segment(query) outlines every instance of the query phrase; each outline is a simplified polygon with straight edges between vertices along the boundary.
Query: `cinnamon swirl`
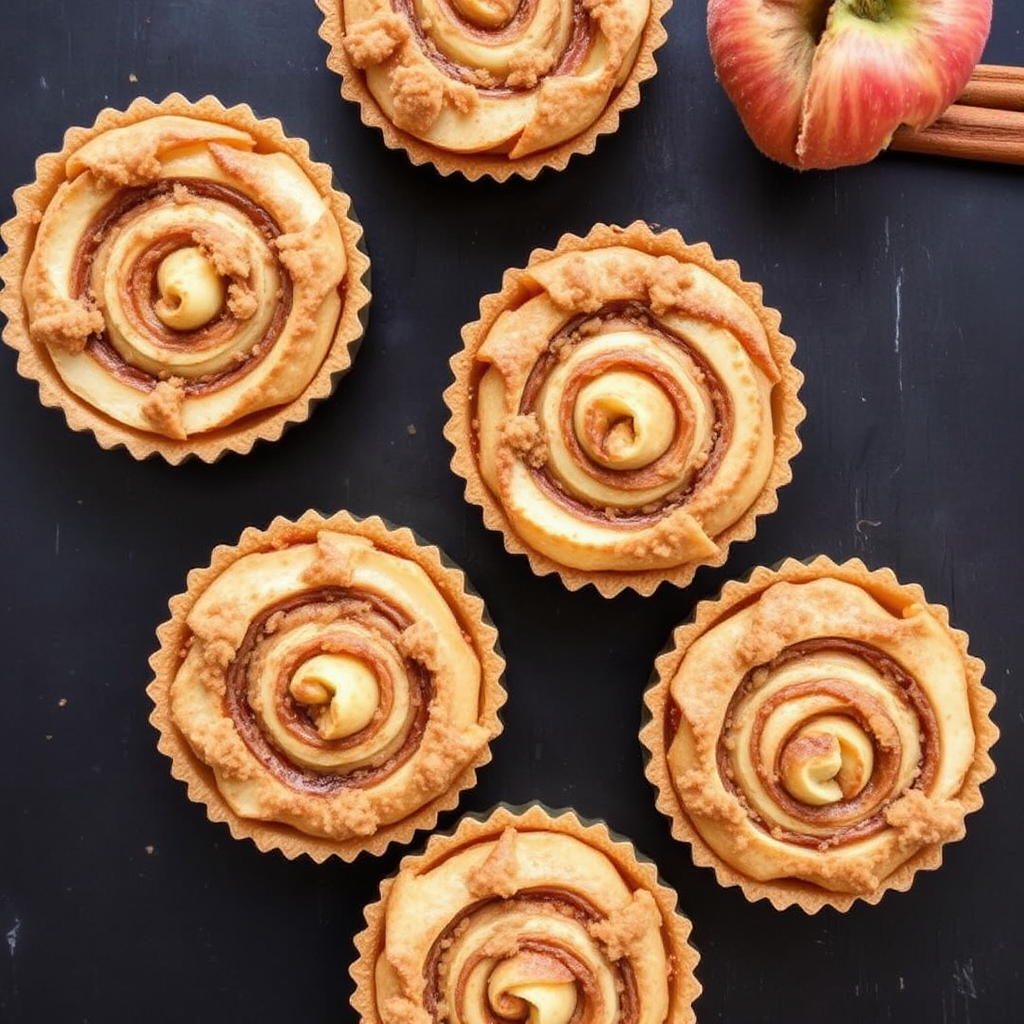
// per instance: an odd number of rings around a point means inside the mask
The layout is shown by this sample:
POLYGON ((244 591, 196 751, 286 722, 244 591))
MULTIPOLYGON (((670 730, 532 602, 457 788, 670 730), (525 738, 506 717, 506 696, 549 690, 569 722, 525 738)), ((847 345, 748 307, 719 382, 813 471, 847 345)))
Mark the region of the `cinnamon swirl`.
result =
POLYGON ((640 735, 651 756, 646 773, 659 790, 658 805, 673 820, 673 834, 691 843, 697 863, 714 866, 723 884, 739 884, 751 899, 766 897, 779 907, 796 903, 812 913, 826 903, 845 909, 856 897, 876 902, 888 888, 908 889, 917 870, 939 866, 943 843, 963 837, 965 815, 981 806, 980 784, 994 773, 988 750, 998 734, 988 715, 995 698, 981 683, 984 664, 967 653, 967 636, 950 628, 946 609, 926 602, 920 587, 900 584, 889 570, 870 572, 857 560, 838 565, 821 556, 807 565, 790 559, 777 570, 757 569, 746 583, 729 583, 718 600, 699 604, 693 621, 675 630, 672 647, 656 662, 656 680, 646 699, 653 716, 640 735))
POLYGON ((424 853, 404 859, 396 876, 381 884, 381 900, 366 909, 368 928, 355 939, 360 956, 351 972, 358 985, 352 1003, 367 1024, 443 1021, 459 1024, 493 1020, 539 1024, 680 1024, 694 1020, 692 1003, 701 990, 692 973, 698 957, 688 944, 689 924, 676 910, 676 894, 659 882, 654 865, 640 860, 627 842, 614 840, 602 825, 585 825, 570 811, 554 816, 535 804, 521 811, 499 807, 486 820, 464 819, 452 836, 433 836, 424 853))
POLYGON ((253 838, 262 849, 279 848, 291 857, 304 852, 320 859, 334 853, 348 860, 364 849, 379 853, 391 840, 406 841, 416 828, 432 826, 439 811, 452 807, 489 757, 489 742, 501 730, 497 712, 504 699, 495 630, 485 619, 481 601, 465 591, 463 574, 443 563, 437 549, 421 546, 408 530, 390 530, 378 519, 357 521, 343 512, 326 519, 310 511, 295 524, 279 518, 266 531, 246 530, 237 546, 216 548, 210 567, 190 573, 188 590, 171 601, 172 618, 159 631, 161 646, 151 661, 156 677, 150 688, 161 749, 172 758, 174 776, 188 781, 192 798, 207 805, 211 819, 227 821, 235 835, 253 838))
POLYGON ((761 304, 759 287, 742 281, 734 264, 716 261, 706 245, 687 245, 676 231, 655 232, 639 221, 626 229, 598 226, 586 238, 564 237, 554 251, 534 251, 526 268, 506 273, 502 293, 482 299, 480 320, 463 328, 464 349, 451 360, 456 381, 444 396, 452 413, 445 434, 456 449, 452 468, 467 481, 466 498, 483 507, 485 524, 503 532, 508 550, 527 554, 536 573, 556 571, 573 589, 591 581, 606 596, 628 587, 649 594, 662 580, 685 585, 700 564, 721 564, 731 541, 753 536, 755 516, 775 508, 777 488, 790 479, 789 462, 799 447, 795 429, 804 414, 796 394, 803 377, 792 365, 793 342, 778 331, 779 315, 761 304))
POLYGON ((277 121, 258 121, 247 107, 224 108, 209 96, 195 105, 175 95, 160 104, 138 99, 126 112, 103 111, 92 128, 69 130, 62 152, 42 158, 36 183, 17 192, 18 217, 4 228, 13 248, 1 268, 10 290, 3 306, 12 322, 5 339, 21 351, 20 371, 38 380, 43 402, 62 406, 72 427, 92 429, 103 445, 124 444, 138 458, 156 451, 173 463, 195 453, 210 461, 225 450, 247 451, 258 437, 278 437, 286 423, 307 417, 311 400, 324 397, 349 364, 359 339, 369 295, 361 280, 368 267, 346 197, 332 188, 330 169, 310 161, 305 143, 285 137, 277 121))
POLYGON ((573 152, 592 152, 598 135, 615 131, 621 111, 639 102, 639 84, 656 73, 653 52, 667 38, 660 22, 671 0, 323 0, 317 1, 326 18, 320 33, 332 47, 327 65, 342 76, 342 95, 360 104, 364 122, 380 128, 388 147, 405 149, 415 163, 432 162, 442 174, 457 170, 473 180, 487 174, 502 181, 513 173, 533 178, 543 166, 564 167, 573 152))

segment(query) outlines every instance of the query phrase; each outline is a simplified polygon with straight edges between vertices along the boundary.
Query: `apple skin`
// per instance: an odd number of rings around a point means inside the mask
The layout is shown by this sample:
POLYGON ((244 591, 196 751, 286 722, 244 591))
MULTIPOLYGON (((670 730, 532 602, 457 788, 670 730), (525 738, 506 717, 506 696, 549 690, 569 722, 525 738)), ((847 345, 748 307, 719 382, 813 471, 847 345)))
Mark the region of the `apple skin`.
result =
POLYGON ((895 129, 904 123, 918 129, 934 121, 961 93, 980 58, 991 28, 992 0, 708 0, 708 36, 716 74, 756 146, 768 157, 798 169, 827 169, 869 162, 888 144, 895 129))

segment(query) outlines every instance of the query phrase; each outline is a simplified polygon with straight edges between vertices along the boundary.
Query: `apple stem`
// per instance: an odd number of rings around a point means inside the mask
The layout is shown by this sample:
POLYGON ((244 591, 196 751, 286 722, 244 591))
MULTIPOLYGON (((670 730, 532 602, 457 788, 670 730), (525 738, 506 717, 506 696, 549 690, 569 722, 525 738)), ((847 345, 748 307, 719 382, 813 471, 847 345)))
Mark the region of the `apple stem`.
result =
POLYGON ((849 7, 853 15, 878 23, 890 20, 892 16, 892 5, 890 0, 850 0, 849 7))

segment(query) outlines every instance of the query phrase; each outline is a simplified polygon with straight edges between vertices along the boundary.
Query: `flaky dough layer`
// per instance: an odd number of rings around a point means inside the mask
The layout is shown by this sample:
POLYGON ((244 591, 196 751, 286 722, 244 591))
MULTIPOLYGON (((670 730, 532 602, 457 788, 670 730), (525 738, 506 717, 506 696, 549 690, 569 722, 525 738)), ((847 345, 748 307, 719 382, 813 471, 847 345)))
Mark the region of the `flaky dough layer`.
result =
POLYGON ((489 743, 501 731, 497 713, 505 698, 500 679, 504 664, 480 600, 466 591, 464 577, 406 530, 391 530, 378 519, 356 520, 342 512, 327 519, 311 512, 295 523, 277 519, 267 531, 247 530, 236 547, 216 549, 210 568, 190 572, 188 591, 171 600, 172 619, 158 631, 162 646, 152 660, 156 678, 150 688, 163 751, 172 757, 174 774, 188 782, 193 799, 207 804, 212 819, 228 821, 234 834, 253 838, 262 849, 277 847, 292 856, 305 852, 319 859, 334 853, 348 860, 364 849, 380 852, 391 840, 406 841, 416 828, 431 827, 439 811, 454 806, 460 791, 475 781, 475 769, 490 760, 489 743))
POLYGON ((39 380, 44 403, 62 405, 72 426, 92 428, 103 445, 125 444, 137 457, 156 451, 174 463, 193 453, 210 460, 225 450, 247 451, 257 437, 277 437, 286 423, 306 417, 311 399, 323 397, 350 362, 361 335, 369 295, 362 280, 368 268, 348 199, 332 187, 330 169, 311 161, 305 143, 285 137, 278 121, 258 121, 247 107, 224 108, 210 96, 194 104, 174 95, 160 104, 138 99, 126 112, 103 110, 93 128, 69 130, 63 151, 40 159, 37 181, 16 193, 19 216, 3 228, 12 248, 3 265, 11 327, 4 337, 21 351, 20 371, 39 380))
POLYGON ((661 22, 671 0, 464 0, 317 0, 325 18, 321 34, 332 48, 327 65, 343 76, 342 95, 360 104, 364 122, 381 130, 387 146, 405 149, 415 163, 431 162, 444 174, 457 171, 472 179, 487 175, 502 180, 514 174, 533 178, 543 166, 564 167, 573 152, 591 152, 599 134, 616 131, 621 110, 638 104, 640 83, 656 74, 653 52, 667 38, 661 22))
POLYGON ((900 584, 889 570, 868 571, 857 559, 840 565, 822 556, 807 564, 789 560, 776 571, 758 568, 745 583, 729 583, 718 600, 700 604, 693 621, 676 629, 671 647, 656 662, 656 681, 645 698, 652 717, 640 736, 650 755, 646 773, 658 789, 658 807, 672 818, 674 835, 692 844, 697 863, 714 866, 723 884, 739 884, 751 899, 768 898, 779 908, 794 903, 811 912, 829 904, 845 910, 858 897, 875 903, 889 888, 908 889, 916 870, 939 866, 943 843, 963 837, 965 814, 981 806, 980 784, 994 773, 988 751, 998 734, 989 716, 995 697, 981 683, 984 663, 968 654, 966 634, 950 628, 946 609, 927 602, 920 587, 900 584))
POLYGON ((752 537, 756 515, 775 509, 777 488, 790 479, 789 461, 800 448, 795 429, 805 413, 796 395, 803 376, 792 366, 793 341, 779 332, 780 315, 762 304, 760 287, 742 281, 735 264, 715 260, 707 245, 687 245, 676 231, 657 232, 638 221, 626 229, 599 225, 585 238, 565 236, 554 251, 535 250, 525 269, 506 272, 501 293, 481 300, 481 319, 463 328, 464 349, 451 360, 456 382, 444 394, 452 415, 444 433, 456 449, 452 468, 467 481, 466 498, 482 506, 486 525, 502 531, 509 551, 526 553, 537 573, 556 571, 572 589, 591 582, 606 596, 629 587, 648 594, 663 580, 685 585, 700 564, 721 564, 732 541, 752 537))

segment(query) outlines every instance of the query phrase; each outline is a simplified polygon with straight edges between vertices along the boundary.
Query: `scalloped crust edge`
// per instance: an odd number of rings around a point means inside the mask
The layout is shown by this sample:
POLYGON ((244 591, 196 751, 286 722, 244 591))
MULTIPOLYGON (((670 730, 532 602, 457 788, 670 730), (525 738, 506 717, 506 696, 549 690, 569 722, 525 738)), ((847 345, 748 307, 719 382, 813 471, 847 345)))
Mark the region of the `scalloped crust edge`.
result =
MULTIPOLYGON (((688 646, 736 606, 780 581, 802 582, 828 575, 866 587, 883 606, 893 606, 898 595, 901 604, 920 602, 946 630, 963 657, 976 741, 975 760, 965 779, 959 797, 966 815, 982 808, 981 785, 996 773, 989 751, 999 738, 999 730, 990 717, 997 696, 982 684, 985 662, 967 653, 968 635, 950 626, 948 608, 928 601, 920 584, 900 582, 891 568, 870 569, 857 557, 838 564, 823 554, 804 561, 789 557, 775 567, 756 566, 745 578, 726 582, 717 598, 700 601, 689 618, 674 629, 667 645, 655 660, 652 681, 644 695, 644 723, 639 734, 645 760, 645 775, 656 791, 656 808, 670 820, 672 837, 690 845, 695 866, 712 868, 722 887, 738 886, 750 903, 766 898, 777 911, 795 906, 812 915, 827 906, 844 913, 858 900, 875 906, 888 891, 908 891, 918 870, 935 870, 942 864, 942 844, 923 849, 890 874, 877 889, 865 894, 834 893, 798 880, 756 881, 733 869, 708 846, 691 823, 675 791, 666 762, 667 751, 664 726, 671 680, 688 646)), ((965 824, 955 840, 964 838, 965 824)))
POLYGON ((641 84, 653 78, 658 71, 654 54, 667 41, 668 35, 662 23, 674 0, 652 0, 651 10, 630 76, 599 118, 580 134, 555 147, 514 160, 498 155, 452 153, 434 146, 396 127, 384 113, 365 85, 361 72, 351 62, 342 44, 344 35, 339 0, 315 0, 324 17, 318 34, 329 47, 326 66, 341 78, 340 92, 344 99, 359 106, 362 124, 381 132, 385 146, 391 150, 404 151, 413 165, 431 164, 443 177, 458 173, 471 182, 487 177, 503 183, 515 175, 533 181, 546 166, 556 171, 564 170, 572 156, 592 154, 600 136, 615 133, 619 126, 621 112, 639 105, 641 84))
POLYGON ((677 892, 660 878, 655 863, 638 851, 629 839, 611 830, 603 821, 581 817, 575 810, 564 808, 554 809, 535 801, 525 804, 499 803, 490 810, 464 816, 450 832, 433 834, 422 850, 405 856, 394 874, 380 882, 380 898, 365 908, 366 927, 353 940, 358 956, 348 970, 356 985, 350 1003, 366 1024, 387 1024, 377 1013, 374 986, 374 964, 383 946, 384 913, 389 892, 399 871, 430 867, 466 845, 498 837, 508 825, 523 831, 554 831, 569 835, 593 847, 608 857, 632 887, 647 889, 656 900, 668 933, 667 945, 675 979, 667 1021, 677 1024, 692 1024, 696 1020, 692 1005, 703 989, 694 972, 701 956, 690 942, 691 924, 679 909, 677 892))
POLYGON ((472 588, 463 571, 435 546, 427 544, 408 527, 395 527, 378 516, 359 518, 343 510, 327 516, 310 509, 295 521, 277 516, 266 529, 247 527, 234 545, 222 544, 213 549, 209 565, 188 571, 185 590, 169 600, 170 618, 156 629, 159 647, 148 660, 154 677, 145 690, 155 706, 148 719, 159 734, 157 749, 171 760, 171 776, 186 784, 189 800, 205 806, 209 820, 226 824, 233 838, 251 840, 261 852, 279 851, 290 860, 306 855, 319 864, 333 856, 350 862, 363 852, 380 856, 391 843, 407 844, 417 831, 432 829, 441 813, 456 808, 462 792, 475 785, 477 770, 492 761, 490 743, 456 776, 444 793, 399 821, 381 827, 372 836, 339 841, 307 834, 285 824, 242 818, 233 811, 219 793, 212 770, 198 758, 171 718, 167 699, 170 686, 180 664, 188 633, 186 618, 199 594, 227 567, 245 555, 288 543, 311 541, 321 529, 359 535, 420 565, 457 610, 463 626, 469 633, 482 665, 481 722, 496 739, 504 729, 499 714, 508 696, 502 683, 506 664, 498 643, 498 634, 479 595, 472 588))
POLYGON ((19 353, 17 367, 20 376, 38 383, 41 405, 62 410, 70 430, 91 432, 103 449, 124 448, 139 461, 157 453, 174 466, 193 456, 211 464, 228 451, 246 455, 258 440, 277 441, 288 427, 307 419, 315 405, 330 395, 352 364, 366 330, 370 301, 370 261, 366 251, 363 229, 352 208, 351 197, 335 188, 332 168, 312 159, 307 141, 286 135, 279 118, 259 118, 247 103, 226 107, 211 94, 193 102, 177 92, 158 102, 139 96, 123 111, 108 107, 101 110, 91 128, 72 126, 66 130, 61 151, 40 155, 35 162, 35 181, 14 190, 15 216, 0 227, 7 250, 0 259, 0 310, 8 318, 2 340, 19 353), (108 130, 163 114, 177 114, 228 124, 250 132, 261 145, 290 154, 328 200, 341 230, 348 264, 345 300, 329 353, 302 394, 287 404, 244 418, 237 425, 181 441, 136 430, 107 417, 67 389, 56 372, 44 348, 31 342, 19 288, 32 248, 38 219, 65 178, 64 167, 68 156, 92 138, 108 130))
POLYGON ((507 552, 526 556, 535 575, 557 573, 568 590, 577 590, 591 583, 603 597, 613 597, 629 588, 647 597, 663 583, 685 588, 700 567, 719 567, 727 560, 731 542, 751 540, 755 534, 757 517, 777 510, 779 488, 792 481, 791 461, 803 447, 797 432, 807 413, 797 395, 805 377, 792 363, 796 348, 794 340, 781 332, 781 313, 764 305, 761 285, 741 278, 739 265, 733 260, 717 260, 707 242, 688 244, 677 229, 658 230, 639 219, 625 228, 598 223, 585 237, 564 233, 553 250, 535 248, 528 257, 527 268, 566 251, 595 249, 613 245, 631 245, 645 251, 671 255, 692 262, 716 276, 741 296, 758 315, 768 334, 771 350, 780 367, 781 379, 772 398, 777 415, 775 454, 772 469, 760 495, 740 519, 716 538, 720 550, 710 559, 671 568, 631 572, 611 571, 588 572, 563 566, 524 543, 517 535, 500 504, 481 477, 473 451, 473 436, 469 389, 475 353, 500 312, 516 301, 521 289, 519 267, 504 271, 501 291, 484 296, 479 303, 480 318, 462 328, 463 348, 449 360, 454 379, 442 396, 451 414, 443 433, 455 451, 450 463, 452 470, 465 481, 465 500, 481 507, 485 526, 502 534, 507 552))

